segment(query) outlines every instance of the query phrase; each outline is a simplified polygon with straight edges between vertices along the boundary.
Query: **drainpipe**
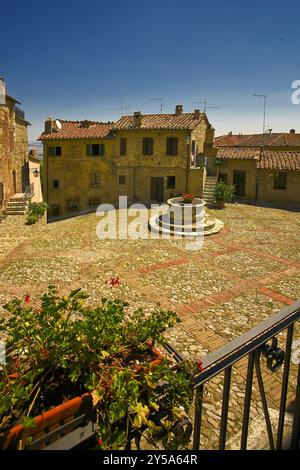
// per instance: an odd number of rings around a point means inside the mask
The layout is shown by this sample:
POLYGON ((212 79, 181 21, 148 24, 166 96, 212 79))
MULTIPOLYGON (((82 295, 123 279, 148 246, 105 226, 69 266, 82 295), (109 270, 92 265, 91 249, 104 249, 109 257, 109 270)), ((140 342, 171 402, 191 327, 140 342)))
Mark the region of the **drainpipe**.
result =
POLYGON ((189 192, 188 187, 189 172, 190 166, 190 145, 191 136, 187 134, 186 140, 187 148, 187 158, 186 175, 186 193, 188 193, 189 192))
POLYGON ((258 166, 261 161, 262 157, 262 154, 264 147, 263 145, 260 150, 259 159, 256 168, 256 182, 255 197, 255 201, 256 203, 258 199, 259 187, 259 177, 258 173, 259 169, 258 166))

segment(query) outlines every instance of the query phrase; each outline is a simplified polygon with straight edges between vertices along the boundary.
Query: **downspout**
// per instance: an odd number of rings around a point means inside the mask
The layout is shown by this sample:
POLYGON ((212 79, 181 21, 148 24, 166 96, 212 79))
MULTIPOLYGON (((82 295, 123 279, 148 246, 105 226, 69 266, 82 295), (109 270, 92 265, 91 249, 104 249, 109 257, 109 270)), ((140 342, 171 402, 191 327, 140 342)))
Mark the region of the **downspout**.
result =
POLYGON ((190 159, 190 142, 191 136, 189 135, 188 134, 186 138, 187 148, 187 158, 186 175, 186 193, 188 193, 188 181, 189 177, 190 159))

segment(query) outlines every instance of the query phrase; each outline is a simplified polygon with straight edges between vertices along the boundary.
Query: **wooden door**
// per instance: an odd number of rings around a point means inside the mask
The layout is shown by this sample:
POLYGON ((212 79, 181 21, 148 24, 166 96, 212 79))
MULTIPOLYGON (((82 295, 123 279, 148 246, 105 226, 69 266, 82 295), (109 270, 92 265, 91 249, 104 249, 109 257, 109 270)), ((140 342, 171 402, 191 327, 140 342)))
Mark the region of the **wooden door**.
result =
POLYGON ((245 196, 246 178, 246 171, 242 170, 235 170, 233 174, 233 183, 235 186, 235 195, 238 196, 245 196))
POLYGON ((151 200, 153 201, 162 202, 164 199, 164 178, 162 177, 151 177, 151 200))

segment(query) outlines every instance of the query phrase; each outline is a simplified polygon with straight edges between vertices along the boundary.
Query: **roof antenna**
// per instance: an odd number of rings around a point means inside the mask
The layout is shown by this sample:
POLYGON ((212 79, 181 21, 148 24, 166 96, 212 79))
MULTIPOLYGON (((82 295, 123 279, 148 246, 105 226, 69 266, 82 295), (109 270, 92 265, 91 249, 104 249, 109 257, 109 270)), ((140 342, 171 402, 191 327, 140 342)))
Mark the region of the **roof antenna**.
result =
POLYGON ((163 109, 164 102, 162 97, 160 98, 149 98, 149 100, 156 101, 160 101, 160 112, 162 115, 163 109))
POLYGON ((219 109, 219 106, 207 106, 208 101, 206 97, 205 96, 204 100, 198 100, 191 102, 194 104, 199 104, 204 105, 204 111, 202 112, 206 113, 206 110, 209 109, 219 109))

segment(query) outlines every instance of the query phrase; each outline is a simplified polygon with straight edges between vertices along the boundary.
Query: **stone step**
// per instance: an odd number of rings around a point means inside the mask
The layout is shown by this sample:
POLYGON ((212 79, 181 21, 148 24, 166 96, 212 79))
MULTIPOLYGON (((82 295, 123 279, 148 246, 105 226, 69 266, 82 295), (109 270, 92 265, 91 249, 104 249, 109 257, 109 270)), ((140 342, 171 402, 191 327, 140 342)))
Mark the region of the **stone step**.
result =
POLYGON ((8 215, 24 215, 28 212, 25 210, 7 210, 6 213, 8 215))
POLYGON ((28 208, 26 207, 28 207, 28 203, 21 201, 9 201, 7 205, 7 207, 20 207, 20 206, 28 208))

